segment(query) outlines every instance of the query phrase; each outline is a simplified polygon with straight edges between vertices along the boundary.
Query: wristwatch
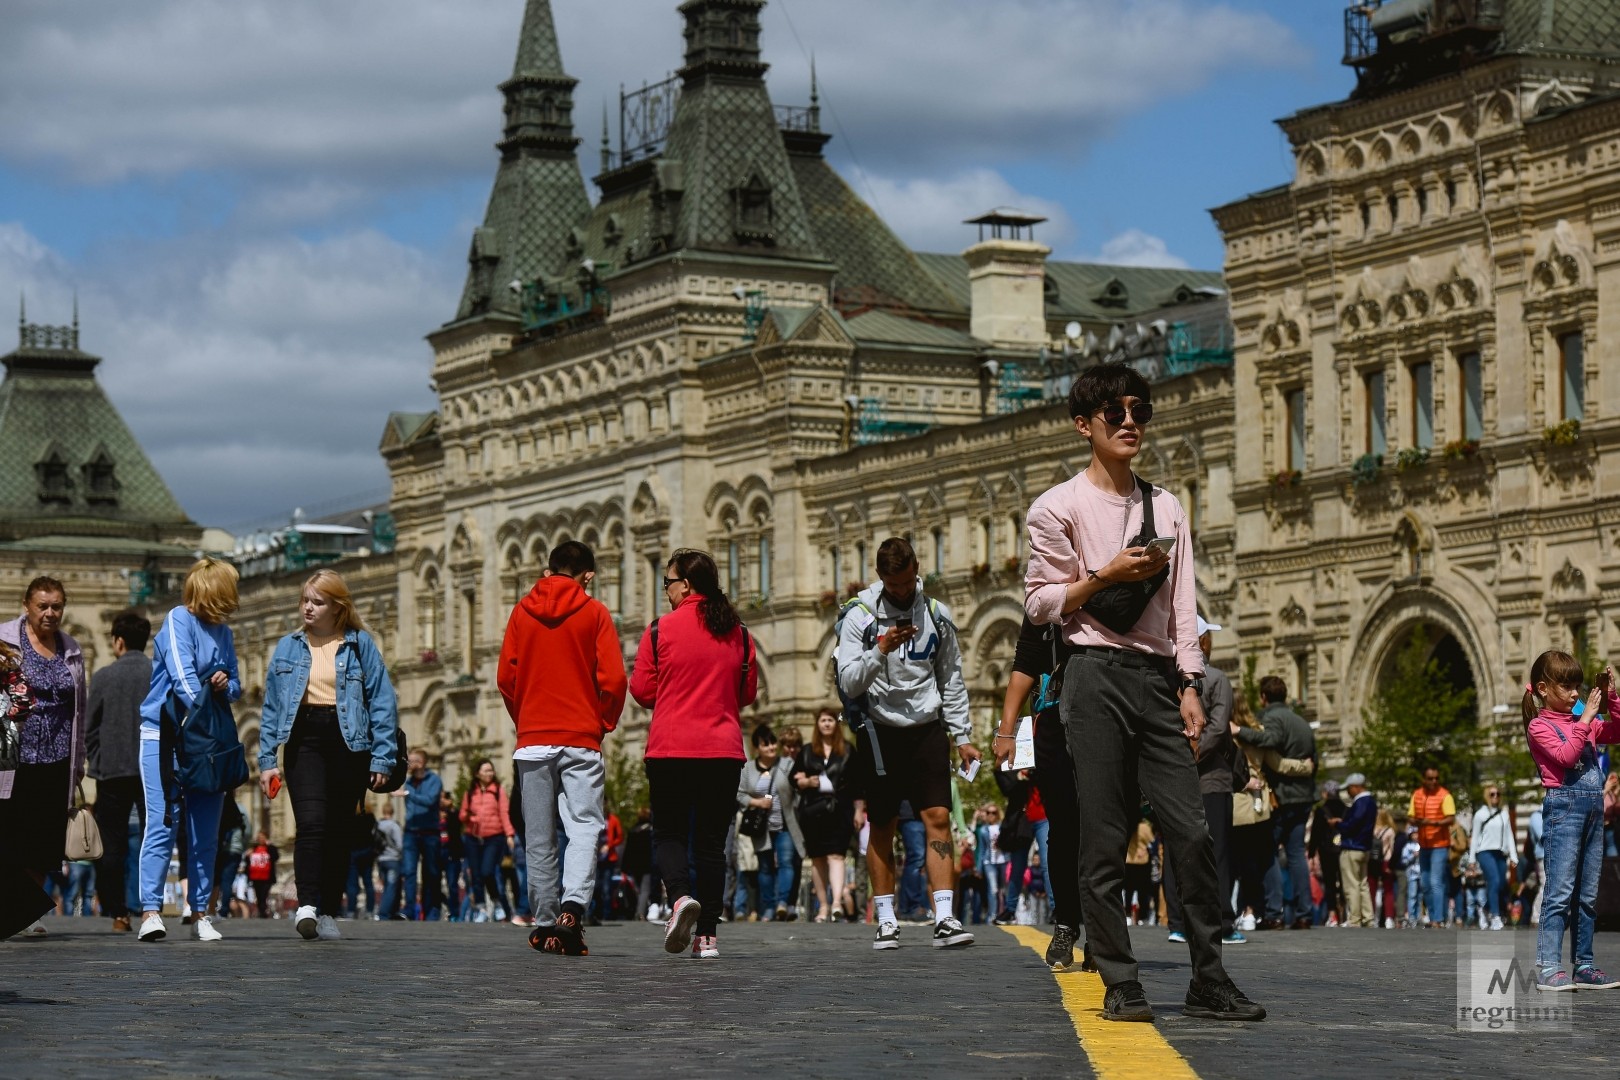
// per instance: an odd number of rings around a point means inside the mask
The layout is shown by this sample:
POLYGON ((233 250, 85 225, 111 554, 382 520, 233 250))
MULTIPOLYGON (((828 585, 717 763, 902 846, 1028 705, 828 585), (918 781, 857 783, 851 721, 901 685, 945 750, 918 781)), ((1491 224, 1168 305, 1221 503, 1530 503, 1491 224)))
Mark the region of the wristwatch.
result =
POLYGON ((1183 691, 1190 689, 1201 695, 1203 688, 1204 682, 1202 674, 1195 676, 1183 675, 1181 676, 1179 690, 1183 691))

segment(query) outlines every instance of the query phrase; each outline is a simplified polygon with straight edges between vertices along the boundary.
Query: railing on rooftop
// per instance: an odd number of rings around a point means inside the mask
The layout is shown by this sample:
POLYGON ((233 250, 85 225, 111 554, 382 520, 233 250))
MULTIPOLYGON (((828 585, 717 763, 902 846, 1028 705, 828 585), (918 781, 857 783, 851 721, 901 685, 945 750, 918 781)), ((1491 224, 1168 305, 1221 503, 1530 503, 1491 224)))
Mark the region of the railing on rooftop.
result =
POLYGON ((820 105, 812 105, 807 107, 775 105, 774 107, 778 128, 784 131, 820 133, 820 105))
POLYGON ((625 167, 638 161, 660 156, 672 125, 681 92, 681 78, 673 75, 655 84, 644 84, 640 90, 626 92, 621 85, 618 152, 608 149, 606 130, 602 152, 603 172, 625 167))
POLYGON ((1343 64, 1360 67, 1373 63, 1387 48, 1456 34, 1484 39, 1502 30, 1503 0, 1357 0, 1345 10, 1345 43, 1343 64))

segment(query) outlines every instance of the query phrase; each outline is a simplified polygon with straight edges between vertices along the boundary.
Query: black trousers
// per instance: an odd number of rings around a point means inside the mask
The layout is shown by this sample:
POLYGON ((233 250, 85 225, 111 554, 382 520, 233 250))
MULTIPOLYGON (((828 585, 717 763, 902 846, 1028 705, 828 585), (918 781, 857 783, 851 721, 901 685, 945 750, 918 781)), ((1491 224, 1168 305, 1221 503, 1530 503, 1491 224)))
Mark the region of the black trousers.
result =
POLYGON ((1078 799, 1075 784, 1075 773, 1064 727, 1056 710, 1050 710, 1035 720, 1034 745, 1035 770, 1033 775, 1049 822, 1047 842, 1048 873, 1051 883, 1052 918, 1055 923, 1073 928, 1083 924, 1079 863, 1080 836, 1078 799))
MULTIPOLYGON (((1232 811, 1232 794, 1203 793, 1202 798, 1216 866, 1222 933, 1223 937, 1232 933, 1235 921, 1231 898, 1233 876, 1231 855, 1232 811)), ((1183 912, 1173 870, 1173 861, 1166 860, 1164 866, 1164 883, 1169 929, 1176 931, 1183 931, 1183 912)))
POLYGON ((1178 702, 1166 663, 1142 654, 1109 649, 1085 649, 1072 657, 1066 667, 1060 707, 1074 764, 1080 811, 1080 873, 1088 948, 1107 987, 1139 978, 1129 938, 1122 899, 1127 845, 1137 826, 1143 794, 1150 801, 1181 889, 1195 976, 1215 982, 1227 978, 1221 960, 1218 884, 1193 751, 1183 733, 1178 702))
POLYGON ((103 915, 114 918, 130 916, 127 897, 127 866, 130 830, 129 821, 132 808, 139 808, 143 836, 145 814, 143 782, 139 776, 101 780, 97 782, 97 800, 94 807, 94 815, 103 842, 103 855, 97 866, 96 881, 98 898, 103 915))
POLYGON ((299 906, 315 906, 319 915, 339 916, 346 887, 357 805, 369 778, 369 754, 349 749, 342 736, 334 708, 302 706, 297 714, 285 754, 286 783, 291 801, 297 832, 294 850, 294 869, 299 906))
POLYGON ((649 784, 656 865, 672 902, 683 896, 692 895, 702 907, 696 930, 699 935, 715 935, 721 913, 726 872, 725 839, 737 808, 736 795, 744 761, 729 759, 702 759, 648 758, 645 763, 649 784), (689 846, 695 866, 695 884, 688 863, 689 846))

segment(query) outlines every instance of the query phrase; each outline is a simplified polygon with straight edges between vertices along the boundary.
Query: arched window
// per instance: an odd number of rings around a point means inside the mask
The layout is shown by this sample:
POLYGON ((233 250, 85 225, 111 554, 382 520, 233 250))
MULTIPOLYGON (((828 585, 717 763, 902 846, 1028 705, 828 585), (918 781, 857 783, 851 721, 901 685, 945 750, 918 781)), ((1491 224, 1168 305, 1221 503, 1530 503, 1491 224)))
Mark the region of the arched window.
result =
POLYGON ((765 534, 761 534, 758 540, 758 561, 756 569, 757 594, 763 597, 770 595, 771 585, 771 538, 765 534))
POLYGON ((981 561, 987 565, 994 561, 995 546, 994 541, 994 529, 992 519, 986 516, 980 523, 980 547, 981 561))
POLYGON ((935 573, 943 574, 945 570, 945 550, 944 531, 942 527, 936 527, 932 529, 933 552, 933 569, 935 573))

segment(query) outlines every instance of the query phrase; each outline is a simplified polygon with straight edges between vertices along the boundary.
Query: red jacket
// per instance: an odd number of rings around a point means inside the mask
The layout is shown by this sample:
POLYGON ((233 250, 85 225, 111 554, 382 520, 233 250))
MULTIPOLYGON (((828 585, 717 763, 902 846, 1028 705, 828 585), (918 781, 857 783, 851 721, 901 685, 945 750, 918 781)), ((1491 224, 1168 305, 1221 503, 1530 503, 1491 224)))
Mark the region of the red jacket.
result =
POLYGON ((600 750, 604 734, 615 729, 625 701, 626 681, 623 658, 616 628, 606 606, 590 597, 573 577, 555 574, 541 578, 511 613, 499 658, 497 684, 517 731, 516 746, 555 745, 600 750))
POLYGON ((742 632, 740 626, 719 640, 711 636, 698 615, 701 597, 693 594, 658 621, 659 637, 656 658, 651 645, 652 626, 644 632, 636 653, 630 691, 636 701, 652 710, 645 757, 650 758, 722 759, 745 760, 739 711, 755 700, 758 686, 758 659, 750 637, 746 679, 742 670, 744 664, 742 632))
POLYGON ((485 839, 496 836, 511 836, 515 833, 509 815, 509 797, 507 791, 497 783, 484 788, 475 782, 473 786, 465 793, 459 816, 463 826, 463 834, 480 839, 485 839))
POLYGON ((616 863, 619 859, 621 850, 626 838, 625 832, 619 819, 616 814, 609 812, 606 817, 603 845, 607 848, 603 859, 609 863, 616 863))

